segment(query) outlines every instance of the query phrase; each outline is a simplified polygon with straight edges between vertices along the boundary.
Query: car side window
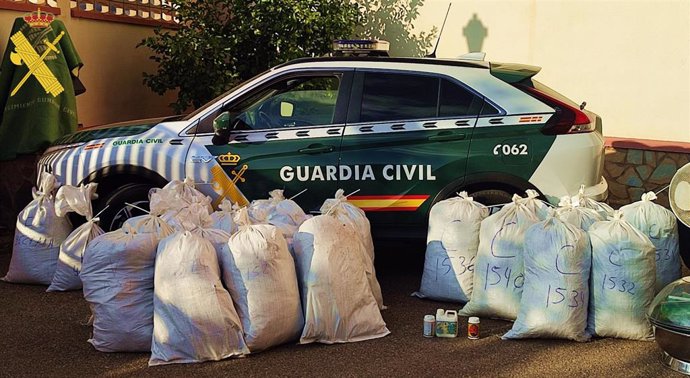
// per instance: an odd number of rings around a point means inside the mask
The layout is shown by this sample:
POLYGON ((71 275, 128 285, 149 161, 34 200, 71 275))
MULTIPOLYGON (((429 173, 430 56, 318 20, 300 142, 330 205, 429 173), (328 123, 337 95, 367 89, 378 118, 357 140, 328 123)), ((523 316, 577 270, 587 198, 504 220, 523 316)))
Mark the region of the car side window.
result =
POLYGON ((200 120, 196 127, 191 128, 186 134, 205 134, 214 132, 213 127, 213 120, 221 113, 221 109, 212 112, 207 115, 200 120))
POLYGON ((333 123, 337 98, 341 80, 339 75, 327 76, 300 76, 284 79, 253 92, 227 105, 203 118, 192 133, 200 134, 205 133, 213 133, 213 119, 224 111, 228 110, 234 130, 255 130, 302 126, 312 126, 327 125, 333 123))
POLYGON ((431 76, 402 73, 388 73, 366 72, 364 78, 360 118, 360 122, 371 122, 437 118, 438 117, 461 117, 471 115, 476 115, 481 111, 483 99, 462 86, 447 79, 431 76))
POLYGON ((364 80, 360 118, 360 122, 390 121, 410 119, 435 118, 437 114, 437 104, 439 83, 437 77, 408 74, 366 72, 364 80))
POLYGON ((281 128, 299 126, 314 126, 325 125, 333 123, 340 80, 338 76, 298 76, 279 81, 250 95, 226 108, 236 129, 253 130, 281 128))
POLYGON ((446 79, 441 79, 441 88, 439 98, 439 117, 458 117, 476 115, 481 111, 483 99, 460 85, 452 82, 446 79))

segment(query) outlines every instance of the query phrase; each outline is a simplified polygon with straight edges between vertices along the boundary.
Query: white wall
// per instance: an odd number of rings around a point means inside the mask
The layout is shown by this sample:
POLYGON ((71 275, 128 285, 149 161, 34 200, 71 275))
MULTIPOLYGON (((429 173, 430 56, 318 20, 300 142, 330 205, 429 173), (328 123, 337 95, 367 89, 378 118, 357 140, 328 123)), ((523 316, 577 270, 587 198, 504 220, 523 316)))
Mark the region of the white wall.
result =
MULTIPOLYGON (((488 32, 481 49, 488 54, 486 60, 532 64, 543 68, 536 78, 577 102, 587 101, 587 108, 602 116, 605 136, 610 136, 683 142, 690 142, 690 0, 630 1, 623 0, 593 1, 514 0, 510 1, 453 1, 448 19, 437 53, 438 57, 455 57, 469 51, 463 30, 475 13, 488 32)), ((441 26, 449 1, 427 0, 414 26, 417 31, 429 30, 434 26, 441 26)))

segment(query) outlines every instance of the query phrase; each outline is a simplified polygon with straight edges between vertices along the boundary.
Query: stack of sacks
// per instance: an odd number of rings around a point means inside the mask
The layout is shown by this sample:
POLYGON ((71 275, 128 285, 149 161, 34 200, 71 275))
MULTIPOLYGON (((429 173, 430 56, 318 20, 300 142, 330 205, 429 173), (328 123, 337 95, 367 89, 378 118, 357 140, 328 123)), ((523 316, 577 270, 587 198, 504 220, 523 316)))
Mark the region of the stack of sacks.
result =
POLYGON ((498 212, 488 217, 481 222, 478 251, 476 260, 472 294, 470 300, 458 314, 464 316, 479 316, 515 320, 517 316, 524 282, 524 266, 523 253, 524 237, 527 229, 533 225, 539 222, 538 215, 526 205, 524 198, 514 194, 512 203, 506 205, 498 212))
POLYGON ((81 275, 84 297, 90 306, 93 317, 93 335, 88 341, 98 350, 104 352, 146 352, 151 350, 153 327, 154 264, 159 240, 155 233, 137 233, 126 224, 121 229, 98 236, 88 246, 84 254, 81 275))
POLYGON ((481 222, 489 215, 489 209, 467 196, 467 192, 461 192, 457 197, 446 199, 435 204, 432 208, 430 214, 424 269, 420 291, 413 294, 421 298, 430 298, 436 300, 467 303, 472 292, 474 262, 479 244, 479 235, 481 222))
POLYGON ((546 219, 550 216, 551 212, 551 208, 549 204, 539 199, 539 193, 536 191, 529 188, 526 192, 526 197, 520 199, 521 203, 530 211, 536 215, 537 219, 541 221, 546 219))
POLYGON ((234 204, 228 199, 223 199, 219 207, 220 210, 212 213, 211 216, 213 224, 212 223, 212 228, 222 230, 226 232, 231 235, 235 233, 238 229, 237 225, 234 220, 234 218, 238 209, 238 205, 234 204))
POLYGON ((291 199, 286 199, 284 198, 277 202, 270 212, 267 218, 267 222, 279 228, 287 240, 290 246, 294 234, 298 231, 300 225, 309 218, 298 204, 291 199))
POLYGON ((215 229, 213 220, 204 203, 195 203, 190 205, 184 210, 185 218, 180 220, 180 226, 182 231, 188 231, 202 238, 207 241, 210 241, 219 255, 228 242, 231 235, 227 232, 219 229, 215 229))
POLYGON ((657 197, 654 192, 649 192, 642 195, 641 201, 624 206, 620 208, 624 219, 646 235, 655 246, 656 254, 656 277, 655 292, 657 293, 671 282, 681 278, 681 263, 679 251, 679 238, 677 221, 673 212, 653 202, 657 197))
POLYGON ((79 275, 82 265, 82 258, 88 244, 98 236, 105 232, 96 224, 100 220, 93 217, 91 200, 97 198, 96 190, 97 184, 93 183, 77 187, 69 186, 64 186, 59 189, 56 196, 56 215, 63 216, 72 210, 86 218, 86 222, 74 230, 64 241, 61 245, 56 269, 51 284, 48 288, 47 292, 77 290, 82 289, 82 283, 79 275))
POLYGON ((572 201, 575 202, 576 200, 580 207, 588 208, 597 211, 601 216, 603 220, 606 220, 613 215, 614 210, 608 205, 606 203, 598 202, 586 196, 584 192, 585 186, 582 184, 577 195, 573 197, 572 201))
POLYGON ((555 210, 558 218, 565 222, 575 226, 585 231, 588 231, 591 225, 599 221, 605 220, 600 213, 592 209, 579 206, 579 199, 576 197, 570 197, 566 196, 561 198, 558 209, 555 210))
POLYGON ((370 288, 380 309, 386 309, 383 303, 382 292, 376 276, 374 261, 375 256, 374 251, 374 247, 370 224, 365 212, 358 207, 348 202, 343 190, 338 189, 333 199, 327 199, 321 207, 320 210, 322 214, 329 214, 334 217, 339 221, 347 225, 355 231, 364 247, 365 254, 358 255, 362 260, 366 273, 370 288))
POLYGON ((524 262, 525 270, 524 283, 519 312, 511 330, 502 339, 512 339, 540 337, 545 338, 562 338, 585 342, 592 336, 586 331, 587 325, 589 290, 589 278, 591 262, 591 248, 588 235, 579 228, 554 217, 550 217, 544 221, 531 226, 526 232, 524 246, 524 262))
POLYGON ((269 198, 267 199, 255 200, 251 202, 248 208, 251 221, 256 224, 267 223, 270 215, 274 210, 278 203, 284 200, 283 190, 276 189, 269 192, 269 198))
POLYGON ((222 286, 217 252, 211 242, 188 231, 176 233, 162 240, 158 246, 155 265, 154 294, 154 321, 151 351, 150 366, 174 363, 185 363, 217 360, 250 353, 244 341, 240 320, 233 305, 231 296, 222 286))
POLYGON ((56 177, 49 173, 42 173, 38 191, 34 188, 32 192, 34 199, 22 210, 17 219, 11 260, 9 270, 3 280, 7 282, 50 285, 56 269, 60 245, 73 230, 68 218, 59 216, 55 213, 54 192, 58 185, 56 177))
POLYGON ((192 179, 187 178, 183 181, 173 180, 161 189, 153 189, 150 196, 156 194, 161 197, 162 209, 164 212, 161 217, 170 225, 177 230, 185 230, 181 223, 185 220, 189 214, 185 211, 191 204, 200 204, 205 207, 208 214, 213 213, 213 208, 211 204, 211 199, 196 189, 192 179))
MULTIPOLYGON (((187 204, 182 208, 172 217, 162 217, 166 219, 176 231, 189 231, 197 227, 208 228, 213 228, 213 220, 211 216, 212 212, 208 212, 208 205, 204 202, 197 202, 195 203, 187 204)), ((169 212, 165 214, 171 214, 169 212)))
POLYGON ((149 195, 149 213, 145 215, 130 218, 124 223, 123 228, 127 227, 131 229, 136 233, 154 233, 159 240, 171 235, 175 230, 164 220, 160 217, 164 214, 168 207, 167 198, 156 191, 152 191, 149 195))
POLYGON ((389 332, 385 324, 367 278, 366 269, 361 256, 367 253, 360 236, 354 228, 331 215, 320 215, 305 221, 294 238, 293 244, 305 318, 305 324, 299 343, 319 342, 328 344, 360 341, 387 336, 389 332))
POLYGON ((588 323, 588 332, 603 337, 614 337, 641 340, 653 340, 652 328, 645 315, 654 297, 655 277, 655 248, 649 238, 623 219, 623 214, 619 211, 615 211, 611 221, 603 221, 593 224, 589 231, 592 248, 592 262, 591 293, 588 323))
POLYGON ((250 351, 255 352, 298 339, 303 328, 304 322, 294 262, 282 233, 275 226, 265 224, 251 225, 247 208, 241 208, 237 214, 238 232, 234 234, 220 256, 223 280, 231 295, 242 323, 245 341, 250 351))
POLYGON ((169 190, 155 188, 150 190, 149 197, 151 201, 156 197, 161 206, 159 210, 160 212, 159 218, 175 230, 181 229, 177 217, 181 210, 185 209, 188 205, 188 203, 178 198, 178 197, 173 191, 169 190))
POLYGON ((195 187, 194 180, 186 177, 184 181, 174 180, 170 182, 160 190, 171 192, 177 198, 184 202, 184 204, 189 205, 195 203, 201 203, 207 205, 209 213, 213 211, 210 198, 199 191, 195 187))

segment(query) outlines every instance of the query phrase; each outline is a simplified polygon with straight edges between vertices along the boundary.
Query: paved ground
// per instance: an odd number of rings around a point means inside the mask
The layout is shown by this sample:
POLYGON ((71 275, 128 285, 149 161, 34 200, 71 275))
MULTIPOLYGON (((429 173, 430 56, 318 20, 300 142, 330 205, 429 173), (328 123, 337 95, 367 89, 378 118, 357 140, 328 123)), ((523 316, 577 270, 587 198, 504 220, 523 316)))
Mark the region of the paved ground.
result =
MULTIPOLYGON (((531 376, 545 377, 568 376, 645 377, 680 376, 663 367, 659 362, 660 351, 653 342, 640 342, 612 339, 600 339, 587 343, 553 340, 503 341, 498 337, 510 328, 510 323, 481 319, 481 340, 468 340, 465 336, 454 339, 427 339, 422 336, 422 315, 433 313, 436 308, 449 305, 413 298, 408 295, 419 287, 424 253, 412 253, 424 246, 408 244, 404 246, 388 246, 377 251, 377 267, 385 301, 390 308, 382 313, 392 334, 382 339, 342 345, 287 345, 245 358, 199 364, 147 368, 148 354, 122 353, 107 354, 96 351, 86 342, 90 328, 84 325, 89 315, 88 307, 80 292, 62 293, 44 293, 44 287, 0 283, 0 377, 39 376, 223 376, 480 376, 500 377, 531 376)), ((6 250, 0 250, 0 276, 6 272, 10 257, 6 250)), ((461 330, 466 326, 466 319, 462 318, 461 330)))

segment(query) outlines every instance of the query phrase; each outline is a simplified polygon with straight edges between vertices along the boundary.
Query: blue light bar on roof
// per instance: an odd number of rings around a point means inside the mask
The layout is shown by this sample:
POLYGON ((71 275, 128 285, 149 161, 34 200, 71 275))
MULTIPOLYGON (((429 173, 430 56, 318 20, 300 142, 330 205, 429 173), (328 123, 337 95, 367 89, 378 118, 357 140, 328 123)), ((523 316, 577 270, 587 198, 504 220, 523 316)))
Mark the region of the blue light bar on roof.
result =
POLYGON ((348 55, 388 55, 389 47, 389 42, 381 40, 370 39, 372 40, 335 40, 333 43, 333 49, 337 54, 348 55))

